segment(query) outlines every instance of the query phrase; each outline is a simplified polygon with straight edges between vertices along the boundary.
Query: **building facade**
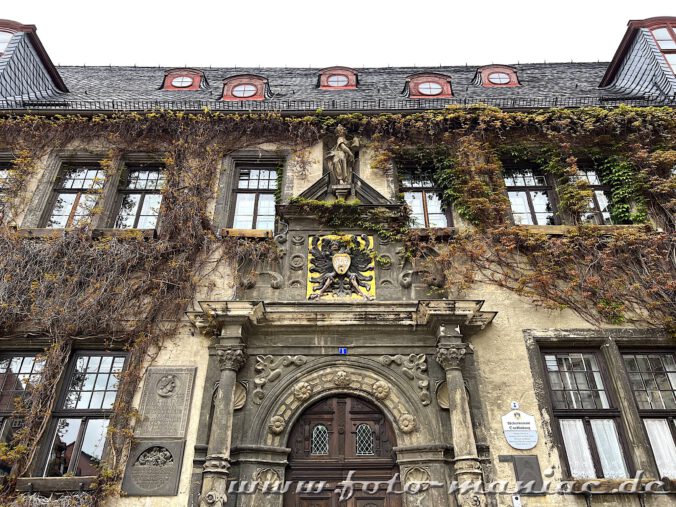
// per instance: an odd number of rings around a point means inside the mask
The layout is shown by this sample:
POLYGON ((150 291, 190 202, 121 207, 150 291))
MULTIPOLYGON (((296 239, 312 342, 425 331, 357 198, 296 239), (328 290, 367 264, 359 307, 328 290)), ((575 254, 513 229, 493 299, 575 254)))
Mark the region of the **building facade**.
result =
MULTIPOLYGON (((490 105, 489 116, 526 132, 518 147, 538 138, 526 124, 540 114, 572 114, 551 128, 558 136, 585 115, 650 115, 650 152, 673 164, 673 107, 676 103, 676 17, 632 21, 611 63, 532 64, 426 68, 219 69, 53 66, 33 26, 0 20, 0 181, 6 254, 25 258, 3 264, 3 322, 0 346, 0 410, 7 505, 43 505, 40 499, 123 506, 293 506, 672 505, 669 478, 676 478, 676 348, 673 341, 674 265, 668 254, 652 313, 668 317, 595 322, 573 306, 542 305, 535 292, 517 291, 502 279, 479 275, 458 297, 451 284, 443 248, 482 225, 472 220, 472 190, 429 170, 430 158, 410 156, 404 131, 398 156, 383 159, 382 137, 395 128, 389 117, 426 122, 446 113, 443 131, 428 144, 434 149, 461 131, 483 143, 492 129, 469 119, 478 104, 490 105), (128 287, 154 287, 153 292, 128 294, 149 308, 164 297, 176 298, 177 320, 119 307, 119 324, 152 320, 154 327, 132 327, 164 336, 137 355, 142 340, 117 339, 107 313, 95 300, 117 302, 128 287), (208 230, 213 249, 199 243, 189 296, 172 296, 170 284, 153 286, 153 263, 170 259, 171 271, 187 258, 162 249, 192 227, 208 230), (65 262, 56 273, 41 260, 79 249, 93 252, 87 261, 65 262), (134 408, 133 425, 119 422, 122 392, 134 408), (50 319, 35 318, 37 302, 53 300, 50 319), (112 495, 102 490, 109 461, 121 473, 110 481, 112 495), (182 205, 199 210, 191 226, 180 222, 182 205), (412 254, 410 234, 427 245, 412 254), (137 383, 123 375, 139 366, 137 383), (26 440, 29 451, 11 453, 26 440), (184 136, 172 127, 189 123, 184 136), (182 141, 200 148, 184 151, 182 141), (261 255, 263 243, 275 252, 261 255)), ((584 185, 584 207, 572 212, 558 176, 543 170, 542 158, 508 155, 492 140, 500 161, 500 192, 508 225, 553 239, 580 227, 601 237, 647 228, 673 248, 673 172, 661 178, 659 213, 647 205, 644 220, 638 220, 638 197, 604 173, 596 148, 633 136, 635 117, 626 130, 585 133, 588 159, 577 149, 566 184, 584 185)), ((476 145, 453 153, 454 164, 475 168, 491 181, 491 156, 476 145)), ((413 144, 419 140, 418 126, 407 124, 413 144)), ((478 211, 497 205, 488 198, 478 211)))

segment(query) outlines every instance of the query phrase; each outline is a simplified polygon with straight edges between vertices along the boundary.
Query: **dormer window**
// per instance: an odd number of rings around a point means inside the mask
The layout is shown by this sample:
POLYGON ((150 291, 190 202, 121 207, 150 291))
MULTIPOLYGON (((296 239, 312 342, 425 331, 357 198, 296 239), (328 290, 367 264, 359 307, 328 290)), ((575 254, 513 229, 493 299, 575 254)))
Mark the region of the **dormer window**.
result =
POLYGON ((484 87, 514 87, 520 85, 515 69, 511 67, 502 65, 490 65, 478 69, 472 84, 480 85, 484 87))
POLYGON ((171 69, 166 71, 162 89, 167 90, 195 91, 203 88, 206 84, 203 73, 201 71, 193 69, 171 69))
POLYGON ((451 80, 450 76, 433 73, 424 73, 410 76, 407 78, 404 93, 411 98, 448 98, 452 97, 451 80))
POLYGON ((318 85, 319 89, 328 89, 332 90, 343 89, 356 89, 358 84, 358 77, 357 72, 353 69, 345 67, 332 67, 330 68, 322 69, 319 74, 318 85))
POLYGON ((672 71, 676 74, 676 26, 671 25, 651 29, 651 32, 658 46, 667 62, 670 66, 672 71))
POLYGON ((222 100, 229 101, 245 100, 249 101, 254 100, 265 100, 267 93, 268 83, 266 78, 255 75, 240 75, 227 78, 224 83, 222 100))
POLYGON ((10 41, 13 36, 13 33, 8 32, 4 31, 0 31, 0 55, 1 57, 4 53, 6 48, 10 41))

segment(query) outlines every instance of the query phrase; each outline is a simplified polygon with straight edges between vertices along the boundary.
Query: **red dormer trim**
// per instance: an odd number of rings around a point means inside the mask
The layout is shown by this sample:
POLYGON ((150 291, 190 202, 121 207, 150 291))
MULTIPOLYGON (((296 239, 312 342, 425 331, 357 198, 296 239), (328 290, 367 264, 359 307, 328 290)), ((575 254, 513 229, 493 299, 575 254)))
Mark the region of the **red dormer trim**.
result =
POLYGON ((0 19, 0 30, 12 33, 26 33, 34 49, 51 78, 56 88, 62 92, 68 92, 67 87, 47 53, 36 33, 37 29, 35 25, 26 25, 10 20, 0 19))
POLYGON ((353 69, 348 67, 334 66, 335 67, 324 68, 319 71, 318 82, 317 86, 321 89, 334 90, 356 89, 358 86, 358 73, 353 69), (341 86, 330 85, 328 79, 333 76, 344 77, 347 81, 345 85, 341 86))
POLYGON ((230 76, 224 80, 222 100, 229 101, 260 101, 265 100, 267 93, 268 82, 267 78, 261 76, 250 74, 241 74, 243 75, 230 76), (248 85, 253 86, 255 90, 252 95, 244 97, 234 95, 233 92, 236 88, 243 85, 248 85))
POLYGON ((624 36, 598 87, 605 87, 610 85, 613 81, 617 73, 629 50, 638 30, 642 28, 655 28, 663 26, 676 24, 676 17, 664 16, 660 17, 655 17, 642 20, 630 20, 624 36))
POLYGON ((204 86, 206 86, 206 81, 203 72, 197 69, 185 68, 177 68, 173 69, 166 70, 161 90, 181 91, 195 91, 200 89, 204 86), (171 82, 180 77, 190 77, 193 81, 191 85, 186 87, 178 87, 173 85, 171 82))
POLYGON ((420 73, 408 76, 406 79, 405 93, 407 92, 409 98, 418 99, 428 99, 449 98, 453 97, 451 82, 451 77, 447 75, 438 73, 420 73), (426 83, 435 83, 441 87, 440 93, 435 94, 423 93, 420 86, 426 83))
POLYGON ((492 64, 478 68, 477 72, 480 78, 480 82, 483 87, 514 87, 521 86, 515 68, 509 66, 492 64), (505 83, 497 83, 491 82, 490 75, 496 73, 506 74, 509 77, 509 81, 505 83))

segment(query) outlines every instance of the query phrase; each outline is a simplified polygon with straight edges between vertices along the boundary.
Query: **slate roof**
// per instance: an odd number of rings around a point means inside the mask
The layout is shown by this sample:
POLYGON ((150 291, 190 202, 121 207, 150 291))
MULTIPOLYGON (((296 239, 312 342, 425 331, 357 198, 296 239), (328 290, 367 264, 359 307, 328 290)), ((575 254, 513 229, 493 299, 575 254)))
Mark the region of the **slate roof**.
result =
POLYGON ((167 68, 153 67, 97 67, 61 66, 57 68, 69 90, 46 102, 0 103, 0 109, 16 108, 86 110, 142 110, 154 108, 197 110, 207 107, 216 110, 231 110, 334 111, 415 110, 441 108, 451 104, 467 105, 481 103, 507 108, 568 107, 591 105, 614 105, 625 102, 644 105, 656 103, 640 97, 601 89, 597 87, 608 67, 607 63, 545 63, 512 65, 516 70, 522 87, 483 87, 472 83, 478 68, 468 66, 367 68, 357 69, 360 84, 356 90, 322 90, 317 87, 319 68, 219 68, 203 69, 208 85, 205 89, 197 91, 169 91, 160 89, 167 68), (263 101, 239 101, 229 102, 220 100, 224 78, 246 73, 267 77, 272 97, 263 101), (409 75, 424 72, 434 72, 450 75, 454 97, 450 99, 409 99, 403 94, 405 81, 409 75))

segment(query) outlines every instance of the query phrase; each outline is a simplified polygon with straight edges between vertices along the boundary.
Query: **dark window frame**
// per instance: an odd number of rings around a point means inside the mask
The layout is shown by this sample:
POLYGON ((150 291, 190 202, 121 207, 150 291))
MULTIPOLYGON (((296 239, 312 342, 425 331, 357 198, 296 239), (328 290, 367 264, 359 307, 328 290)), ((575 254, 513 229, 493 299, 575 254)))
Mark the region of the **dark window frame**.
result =
MULTIPOLYGON (((163 173, 164 185, 166 185, 166 169, 164 165, 160 163, 139 163, 135 162, 125 164, 124 170, 118 182, 114 206, 108 224, 110 228, 114 228, 122 230, 131 230, 138 229, 138 224, 141 217, 141 213, 145 199, 147 195, 162 195, 163 189, 133 189, 128 187, 129 181, 129 175, 131 171, 147 169, 150 170, 157 170, 163 173), (134 223, 133 227, 121 228, 116 227, 117 222, 125 196, 132 194, 142 194, 134 217, 134 223)), ((159 229, 161 221, 163 198, 158 213, 154 230, 159 229)))
POLYGON ((596 225, 612 225, 611 205, 611 194, 612 190, 611 186, 602 182, 600 173, 594 167, 579 167, 579 173, 585 173, 585 176, 577 175, 572 178, 575 179, 580 179, 587 182, 588 187, 592 192, 592 208, 582 215, 593 215, 593 223, 596 225), (606 224, 604 219, 602 210, 596 194, 597 190, 605 194, 608 201, 608 210, 610 223, 606 224), (588 173, 593 173, 599 182, 598 184, 592 184, 589 180, 588 173))
POLYGON ((0 176, 0 221, 4 216, 5 210, 10 197, 5 192, 9 189, 5 186, 11 177, 10 173, 13 168, 13 162, 6 160, 0 160, 0 174, 6 172, 6 176, 0 176))
POLYGON ((591 419, 613 419, 628 478, 633 477, 635 470, 633 459, 628 443, 627 434, 624 425, 624 418, 614 391, 612 379, 601 351, 595 348, 584 348, 577 346, 540 347, 539 359, 542 367, 543 380, 550 411, 556 422, 553 427, 565 470, 568 478, 574 480, 589 480, 572 477, 571 468, 561 428, 559 423, 560 419, 578 419, 582 420, 595 472, 596 478, 603 479, 603 470, 598 449, 591 428, 591 419), (545 355, 550 354, 574 354, 572 353, 593 354, 599 366, 599 370, 609 405, 608 409, 560 409, 555 408, 552 397, 552 388, 547 369, 545 355))
POLYGON ((666 29, 672 40, 676 45, 676 25, 668 24, 659 25, 650 27, 650 33, 658 49, 664 57, 667 64, 671 69, 674 75, 676 75, 676 61, 673 65, 667 60, 666 55, 669 54, 676 54, 676 48, 672 49, 665 49, 661 48, 659 43, 654 33, 655 30, 666 29))
MULTIPOLYGON (((652 409, 641 408, 636 397, 636 393, 631 383, 631 379, 629 379, 632 395, 631 397, 636 407, 640 419, 642 423, 646 419, 666 419, 668 423, 675 446, 676 444, 676 407, 672 409, 652 409)), ((650 355, 671 354, 676 357, 676 350, 663 349, 639 348, 630 347, 620 349, 624 368, 628 378, 631 372, 629 370, 624 360, 626 355, 650 355)), ((643 425, 643 430, 649 443, 647 428, 643 425)), ((657 464, 651 444, 650 451, 657 467, 657 464)))
POLYGON ((440 197, 441 190, 432 180, 414 179, 411 177, 408 179, 415 183, 424 181, 428 181, 432 184, 429 186, 417 184, 410 185, 406 185, 407 178, 402 177, 400 181, 400 193, 404 194, 407 192, 421 193, 423 197, 422 203, 423 205, 424 225, 416 227, 416 229, 433 228, 429 225, 428 198, 428 194, 432 194, 439 199, 442 206, 442 210, 447 222, 446 228, 453 227, 452 207, 444 207, 440 197))
MULTIPOLYGON (((99 194, 97 201, 95 206, 101 204, 105 183, 106 174, 105 169, 101 166, 99 161, 76 161, 74 162, 63 162, 58 169, 56 180, 52 186, 48 200, 42 216, 40 220, 40 227, 49 228, 49 222, 55 208, 59 194, 75 194, 76 198, 64 227, 52 227, 55 229, 65 229, 72 228, 73 224, 80 201, 84 195, 93 194, 99 194), (97 176, 102 175, 103 179, 99 188, 64 188, 64 182, 70 169, 79 168, 95 169, 100 172, 97 176)), ((93 226, 97 215, 94 212, 90 217, 93 226)))
POLYGON ((550 174, 546 174, 537 167, 530 164, 514 164, 504 163, 503 178, 505 185, 507 197, 510 203, 510 219, 513 224, 518 225, 561 225, 561 219, 559 211, 559 205, 554 178, 550 174), (517 224, 511 204, 511 200, 509 197, 509 192, 524 192, 526 195, 529 213, 531 218, 532 224, 517 224), (531 192, 545 192, 547 196, 552 212, 553 224, 540 224, 538 221, 531 192), (543 177, 546 185, 532 185, 528 184, 522 185, 508 185, 506 179, 526 172, 530 172, 534 178, 543 177))
MULTIPOLYGON (((269 161, 257 163, 249 161, 235 161, 235 169, 231 187, 231 205, 229 208, 227 223, 227 228, 234 228, 236 213, 238 194, 255 194, 253 209, 252 226, 246 230, 260 230, 255 227, 259 216, 258 211, 259 198, 261 194, 274 195, 279 191, 278 184, 272 189, 263 189, 257 188, 253 189, 247 188, 238 188, 241 172, 243 170, 263 170, 274 171, 275 175, 274 179, 277 183, 280 169, 279 163, 269 162, 269 161)), ((277 217, 275 212, 273 225, 273 229, 259 229, 276 231, 277 217)))
MULTIPOLYGON (((41 449, 41 459, 36 461, 37 466, 34 470, 34 475, 41 477, 60 477, 47 474, 54 442, 57 437, 58 423, 60 419, 80 419, 82 424, 78 430, 72 453, 78 457, 70 462, 66 474, 70 473, 77 468, 87 426, 86 422, 93 419, 109 419, 113 414, 113 408, 107 409, 91 409, 63 408, 68 395, 71 380, 76 368, 78 358, 90 356, 113 357, 124 357, 121 373, 125 371, 128 365, 128 354, 122 351, 91 349, 74 350, 68 359, 68 365, 61 377, 57 386, 58 392, 55 405, 50 416, 51 420, 47 428, 41 449)), ((104 447, 102 451, 102 461, 107 457, 107 434, 104 439, 104 447)))

